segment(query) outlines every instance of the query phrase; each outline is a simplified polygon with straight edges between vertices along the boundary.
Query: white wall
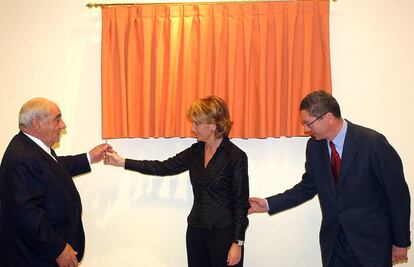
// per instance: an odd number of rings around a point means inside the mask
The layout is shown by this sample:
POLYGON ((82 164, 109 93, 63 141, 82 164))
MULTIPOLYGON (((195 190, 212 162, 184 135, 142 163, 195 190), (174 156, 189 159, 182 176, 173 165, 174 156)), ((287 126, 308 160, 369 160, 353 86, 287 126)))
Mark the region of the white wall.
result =
MULTIPOLYGON (((33 1, 16 0, 10 1, 0 0, 0 91, 0 111, 1 115, 0 150, 1 156, 10 140, 17 131, 17 115, 22 103, 35 96, 50 98, 60 105, 68 128, 57 154, 72 154, 82 152, 101 142, 100 101, 100 10, 85 8, 86 1, 77 0, 33 1)), ((413 133, 414 71, 414 20, 411 13, 414 8, 414 0, 339 0, 331 5, 331 47, 333 91, 342 108, 344 117, 352 121, 375 129, 385 134, 400 154, 404 163, 406 177, 411 189, 414 182, 414 141, 410 138, 413 133)), ((111 266, 146 266, 167 267, 186 266, 185 241, 186 218, 192 203, 192 194, 187 173, 171 178, 155 178, 100 164, 93 166, 93 173, 75 179, 83 201, 84 211, 83 218, 87 237, 86 252, 82 266, 94 267, 111 266)), ((265 214, 251 216, 247 234, 245 267, 287 266, 291 267, 321 266, 318 238, 318 232, 321 216, 317 198, 295 209, 271 217, 265 214)), ((298 182, 303 169, 306 138, 280 138, 276 139, 233 140, 248 153, 251 195, 264 197, 284 190, 298 182)), ((131 158, 163 159, 189 146, 194 139, 127 139, 110 141, 120 153, 131 158)), ((414 255, 410 249, 410 262, 404 266, 414 266, 414 255)))

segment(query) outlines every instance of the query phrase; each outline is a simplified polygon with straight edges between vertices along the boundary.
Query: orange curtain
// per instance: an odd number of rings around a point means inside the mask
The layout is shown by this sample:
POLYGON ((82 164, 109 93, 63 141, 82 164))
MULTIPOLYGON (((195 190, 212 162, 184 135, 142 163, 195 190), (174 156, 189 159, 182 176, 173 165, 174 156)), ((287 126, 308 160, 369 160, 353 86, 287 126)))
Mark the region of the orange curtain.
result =
POLYGON ((231 137, 250 138, 259 138, 303 135, 303 128, 300 123, 299 106, 301 98, 312 90, 319 89, 331 90, 329 42, 329 1, 294 1, 290 2, 245 2, 169 4, 150 4, 106 7, 102 9, 102 138, 159 137, 191 137, 191 124, 186 118, 186 112, 193 100, 214 94, 220 96, 227 102, 233 122, 231 137))

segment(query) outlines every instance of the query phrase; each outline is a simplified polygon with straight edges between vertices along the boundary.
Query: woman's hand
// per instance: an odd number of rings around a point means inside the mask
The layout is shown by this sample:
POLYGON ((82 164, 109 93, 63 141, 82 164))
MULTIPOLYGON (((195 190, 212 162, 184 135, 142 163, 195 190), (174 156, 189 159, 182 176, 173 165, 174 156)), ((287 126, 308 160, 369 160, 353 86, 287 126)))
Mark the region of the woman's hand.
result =
POLYGON ((106 153, 105 158, 105 164, 107 164, 115 166, 124 167, 125 165, 125 158, 122 157, 118 155, 116 151, 112 150, 108 150, 106 153))
POLYGON ((233 266, 237 264, 238 264, 241 259, 241 246, 237 245, 238 244, 233 243, 230 248, 228 254, 227 261, 227 265, 229 266, 233 266))

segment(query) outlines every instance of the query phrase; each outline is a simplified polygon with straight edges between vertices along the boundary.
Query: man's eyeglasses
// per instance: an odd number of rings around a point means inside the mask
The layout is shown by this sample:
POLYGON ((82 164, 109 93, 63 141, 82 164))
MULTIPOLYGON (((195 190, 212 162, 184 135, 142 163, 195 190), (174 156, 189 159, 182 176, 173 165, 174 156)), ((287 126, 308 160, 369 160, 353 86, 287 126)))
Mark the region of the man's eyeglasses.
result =
POLYGON ((313 121, 308 123, 309 122, 304 122, 301 124, 305 125, 310 128, 312 124, 313 124, 320 119, 329 112, 326 112, 322 114, 315 118, 313 121))

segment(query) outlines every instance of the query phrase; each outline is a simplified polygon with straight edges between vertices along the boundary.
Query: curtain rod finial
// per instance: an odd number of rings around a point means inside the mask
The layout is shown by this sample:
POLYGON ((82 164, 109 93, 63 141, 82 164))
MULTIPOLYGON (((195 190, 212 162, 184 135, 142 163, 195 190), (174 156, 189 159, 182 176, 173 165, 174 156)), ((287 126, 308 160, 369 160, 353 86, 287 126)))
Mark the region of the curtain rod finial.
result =
POLYGON ((86 7, 91 8, 96 7, 99 5, 97 4, 88 3, 87 5, 86 3, 86 7))

